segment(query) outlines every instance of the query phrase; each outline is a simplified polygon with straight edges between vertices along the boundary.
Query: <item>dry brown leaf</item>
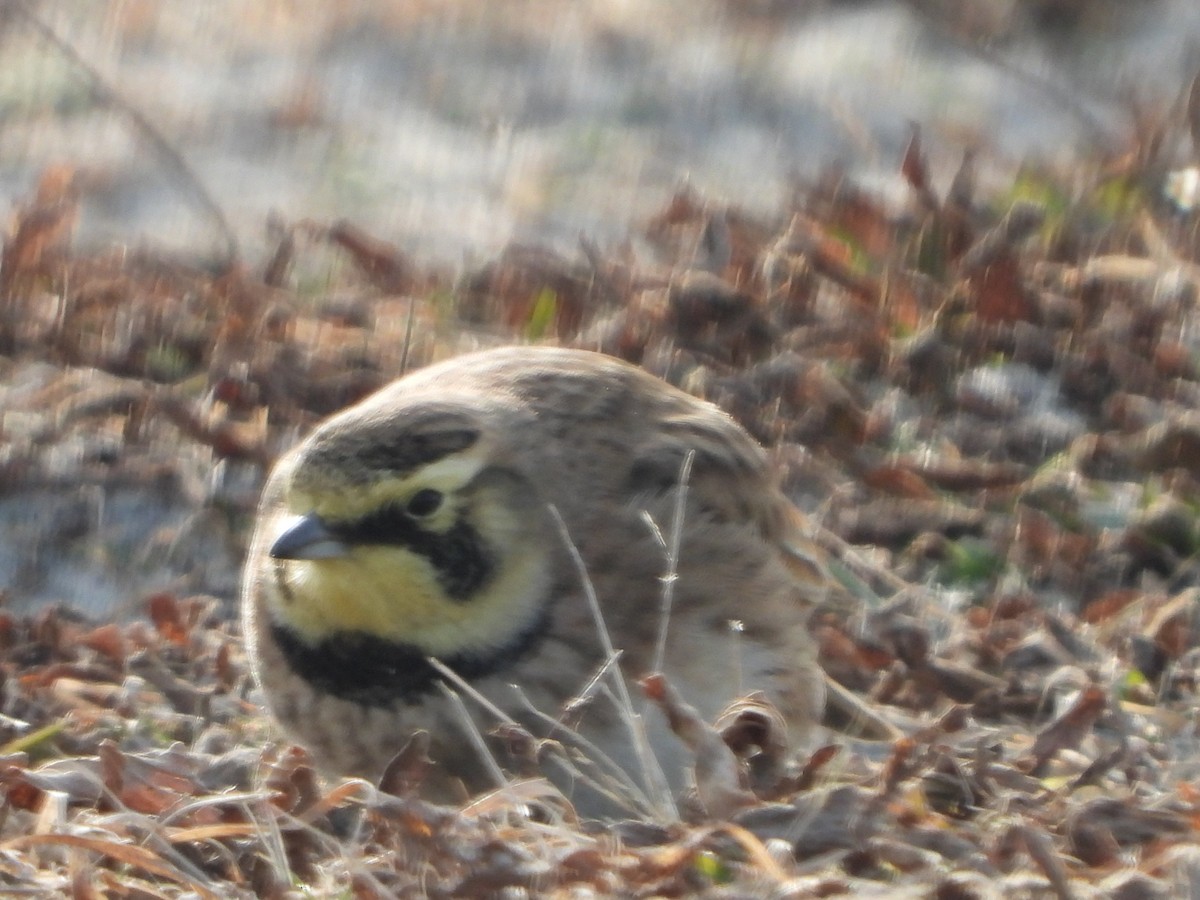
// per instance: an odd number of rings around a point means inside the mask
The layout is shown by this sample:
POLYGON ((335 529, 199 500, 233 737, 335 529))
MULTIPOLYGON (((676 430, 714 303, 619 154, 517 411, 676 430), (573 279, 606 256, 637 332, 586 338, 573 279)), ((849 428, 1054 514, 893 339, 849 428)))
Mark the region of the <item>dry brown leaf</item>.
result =
POLYGON ((169 642, 182 646, 187 644, 189 637, 189 631, 182 613, 180 602, 177 597, 164 593, 156 593, 146 599, 146 610, 160 636, 169 642))
POLYGON ((429 732, 422 729, 415 732, 385 768, 378 785, 381 791, 398 796, 405 796, 417 790, 428 774, 433 763, 428 754, 430 743, 429 732))
POLYGON ((863 483, 872 488, 896 496, 931 500, 937 495, 921 475, 908 466, 899 464, 892 464, 873 467, 862 474, 863 483))
POLYGON ((941 204, 931 187, 927 164, 921 147, 919 125, 910 122, 910 137, 901 164, 901 173, 916 195, 921 204, 927 211, 934 212, 940 209, 941 204))
POLYGON ((128 650, 121 627, 114 623, 110 623, 93 629, 83 634, 79 639, 79 643, 102 654, 115 663, 122 666, 125 662, 128 650))
POLYGON ((414 281, 413 268, 407 257, 393 244, 376 238, 347 220, 339 220, 331 225, 326 232, 327 239, 346 250, 368 279, 378 288, 386 293, 403 294, 409 290, 414 281))
POLYGON ((1027 771, 1036 776, 1042 774, 1047 764, 1064 749, 1076 749, 1090 732, 1093 725, 1107 707, 1107 692, 1099 686, 1092 684, 1080 691, 1073 704, 1061 715, 1038 732, 1034 744, 1025 760, 1027 771))
POLYGON ((686 703, 662 675, 654 674, 643 677, 639 682, 646 695, 662 709, 673 732, 687 745, 695 761, 694 771, 696 788, 702 805, 709 816, 716 819, 726 819, 738 810, 757 802, 756 798, 745 786, 743 772, 735 756, 718 731, 701 718, 695 708, 686 703))
POLYGON ((971 276, 971 280, 975 293, 975 311, 981 321, 989 323, 1007 323, 1021 321, 1032 321, 1036 318, 1035 309, 1021 280, 1020 269, 1014 256, 1009 253, 1001 253, 971 276))
POLYGON ((1151 620, 1142 632, 1152 638, 1156 646, 1171 660, 1177 660, 1194 645, 1195 623, 1198 607, 1200 607, 1200 589, 1190 587, 1176 595, 1156 610, 1151 620))

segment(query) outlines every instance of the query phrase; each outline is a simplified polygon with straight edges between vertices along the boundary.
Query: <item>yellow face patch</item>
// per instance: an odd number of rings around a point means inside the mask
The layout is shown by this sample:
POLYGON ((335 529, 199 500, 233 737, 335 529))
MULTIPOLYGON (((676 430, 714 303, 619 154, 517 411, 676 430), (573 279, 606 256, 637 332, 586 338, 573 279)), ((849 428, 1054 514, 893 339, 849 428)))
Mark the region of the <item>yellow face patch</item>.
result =
POLYGON ((337 631, 360 631, 394 641, 416 643, 414 636, 440 630, 463 615, 445 597, 432 566, 425 558, 400 547, 355 547, 347 557, 334 559, 289 561, 283 565, 281 576, 285 582, 280 593, 283 602, 276 612, 303 637, 314 641, 337 631))
POLYGON ((446 533, 461 516, 467 515, 495 568, 489 579, 470 597, 449 598, 435 565, 425 556, 401 544, 351 544, 344 556, 306 560, 277 560, 268 586, 273 616, 311 644, 338 632, 359 632, 408 645, 437 657, 488 652, 504 646, 541 614, 550 584, 550 545, 531 520, 519 512, 521 498, 508 494, 509 486, 488 485, 474 491, 469 511, 453 486, 478 474, 475 461, 458 457, 434 463, 417 476, 338 492, 323 492, 319 499, 294 490, 286 507, 301 514, 314 512, 330 521, 352 521, 388 505, 402 505, 420 489, 442 490, 446 498, 437 512, 418 523, 427 531, 446 533))
POLYGON ((438 582, 433 566, 424 558, 400 546, 356 547, 348 556, 336 559, 281 561, 271 595, 275 616, 307 640, 314 643, 337 632, 357 631, 411 646, 436 657, 483 651, 506 644, 511 634, 519 632, 538 614, 549 583, 546 554, 536 547, 516 547, 494 581, 476 596, 463 602, 449 599, 438 582))

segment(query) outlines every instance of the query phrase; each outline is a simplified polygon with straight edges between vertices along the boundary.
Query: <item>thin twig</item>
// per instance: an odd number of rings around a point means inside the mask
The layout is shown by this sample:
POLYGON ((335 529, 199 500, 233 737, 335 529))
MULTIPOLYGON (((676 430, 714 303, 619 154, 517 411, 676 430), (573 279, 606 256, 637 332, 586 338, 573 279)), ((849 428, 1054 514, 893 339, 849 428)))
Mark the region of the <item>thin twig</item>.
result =
MULTIPOLYGON (((642 718, 636 712, 619 664, 615 664, 613 681, 619 701, 618 708, 629 732, 647 789, 648 796, 655 801, 660 814, 674 820, 678 820, 678 812, 665 777, 646 735, 642 718)), ((607 657, 612 658, 616 653, 585 563, 558 509, 551 503, 549 510, 557 525, 566 547, 577 569, 599 639, 607 657)))
MULTIPOLYGON (((616 772, 624 776, 633 790, 632 797, 634 809, 651 809, 649 801, 640 797, 640 793, 620 767, 589 741, 551 716, 535 707, 516 684, 511 685, 522 703, 539 718, 549 723, 562 734, 572 737, 586 752, 594 754, 598 760, 605 762, 616 772)), ((499 722, 517 728, 523 728, 518 721, 486 697, 453 670, 434 657, 426 657, 427 662, 442 676, 464 694, 480 705, 499 722)), ((568 777, 585 779, 598 793, 611 799, 617 806, 629 806, 629 802, 615 795, 601 783, 591 778, 572 764, 570 760, 552 757, 550 761, 565 771, 568 777)), ((490 770, 494 778, 499 773, 501 786, 507 785, 503 775, 474 724, 470 719, 473 743, 487 762, 491 762, 490 770)), ((606 672, 608 667, 602 667, 596 678, 606 672)), ((443 689, 450 690, 443 684, 443 689)))
POLYGON ((653 803, 621 766, 594 743, 556 718, 537 708, 517 685, 511 685, 519 700, 531 714, 550 727, 551 741, 560 745, 560 755, 554 756, 550 759, 571 777, 582 781, 602 796, 610 800, 617 806, 630 809, 638 814, 647 815, 654 813, 653 803), (597 770, 594 775, 582 770, 561 748, 566 741, 583 753, 581 759, 597 770))
POLYGON ((407 314, 406 325, 399 368, 399 377, 407 373, 412 341, 415 325, 416 298, 410 294, 407 314))
POLYGON ((445 682, 438 682, 438 687, 454 708, 461 721, 463 731, 472 744, 489 775, 497 787, 506 787, 509 781, 487 746, 475 722, 460 695, 449 687, 445 682))
MULTIPOLYGON (((278 818, 270 813, 260 816, 258 804, 243 803, 241 806, 249 821, 254 823, 256 833, 263 842, 266 857, 279 884, 292 884, 293 875, 278 818)), ((271 810, 269 804, 266 809, 271 810)))
POLYGON ((667 550, 667 570, 663 578, 663 588, 660 600, 660 611, 653 666, 654 671, 662 673, 664 665, 669 622, 673 605, 674 589, 678 576, 678 565, 682 540, 683 524, 690 475, 695 456, 695 449, 688 451, 681 466, 672 517, 670 540, 667 550))
POLYGON ((225 256, 221 264, 227 269, 240 258, 237 239, 222 209, 180 152, 139 109, 127 100, 70 44, 41 19, 25 0, 0 0, 5 8, 21 17, 29 27, 86 76, 91 93, 96 100, 123 113, 133 125, 136 132, 144 139, 165 169, 179 181, 192 200, 213 222, 225 243, 225 256))
POLYGON ((430 656, 425 659, 438 673, 460 690, 482 706, 499 721, 507 725, 519 727, 519 723, 476 689, 456 672, 436 658, 430 656))

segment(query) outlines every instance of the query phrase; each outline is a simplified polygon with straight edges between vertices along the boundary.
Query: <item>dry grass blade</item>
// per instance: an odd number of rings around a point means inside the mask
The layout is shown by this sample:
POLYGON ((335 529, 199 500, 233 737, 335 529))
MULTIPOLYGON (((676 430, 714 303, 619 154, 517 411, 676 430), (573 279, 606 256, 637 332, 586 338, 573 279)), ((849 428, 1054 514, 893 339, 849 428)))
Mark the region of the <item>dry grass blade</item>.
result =
POLYGON ((166 878, 177 883, 185 885, 207 900, 220 900, 221 895, 180 872, 157 855, 147 849, 126 843, 68 834, 30 834, 9 839, 0 844, 0 849, 11 850, 42 846, 64 846, 87 850, 106 856, 114 860, 166 878))
POLYGON ((1187 117, 1193 152, 1193 160, 1200 160, 1200 72, 1192 77, 1187 99, 1187 117))
POLYGON ((498 721, 514 726, 518 724, 515 720, 468 683, 456 672, 434 657, 426 657, 426 661, 451 684, 485 709, 498 721))
MULTIPOLYGON (((475 750, 475 754, 496 787, 503 787, 509 784, 509 780, 490 750, 487 749, 487 743, 467 708, 467 704, 462 702, 462 697, 445 682, 438 682, 438 688, 444 697, 449 700, 464 734, 475 750)), ((504 716, 503 721, 511 721, 508 716, 504 716)), ((444 668, 444 672, 450 672, 449 668, 444 668)), ((464 684, 460 678, 460 685, 464 684)))
POLYGON ((1016 826, 1017 831, 1031 857, 1048 879, 1055 894, 1061 900, 1075 900, 1079 895, 1071 886, 1069 874, 1061 856, 1055 849, 1048 836, 1041 830, 1028 826, 1016 826))
POLYGON ((168 830, 167 839, 173 844, 185 844, 219 840, 233 838, 256 838, 260 836, 260 827, 256 824, 248 822, 235 823, 231 822, 209 825, 185 827, 168 830))
POLYGON ((654 805, 644 792, 627 772, 599 748, 576 730, 542 710, 537 709, 518 687, 514 686, 520 700, 528 712, 546 725, 551 739, 561 746, 578 748, 583 758, 551 751, 551 761, 558 766, 571 778, 587 784, 600 795, 612 801, 615 807, 629 810, 639 815, 654 815, 654 805))
MULTIPOLYGON (((668 784, 646 735, 642 718, 635 710, 627 685, 618 663, 614 662, 612 684, 620 702, 618 708, 639 761, 648 796, 652 800, 659 815, 668 820, 678 819, 678 812, 668 784)), ((565 522, 556 508, 552 504, 549 509, 557 525, 562 539, 577 569, 593 619, 593 623, 607 658, 617 660, 617 655, 584 560, 571 537, 565 522)))
POLYGON ((663 578, 663 586, 660 603, 658 630, 655 647, 653 670, 660 672, 664 669, 669 624, 674 597, 674 590, 678 575, 678 564, 682 539, 684 519, 690 476, 695 457, 695 451, 690 449, 681 465, 675 493, 669 542, 666 546, 667 556, 667 568, 663 578))

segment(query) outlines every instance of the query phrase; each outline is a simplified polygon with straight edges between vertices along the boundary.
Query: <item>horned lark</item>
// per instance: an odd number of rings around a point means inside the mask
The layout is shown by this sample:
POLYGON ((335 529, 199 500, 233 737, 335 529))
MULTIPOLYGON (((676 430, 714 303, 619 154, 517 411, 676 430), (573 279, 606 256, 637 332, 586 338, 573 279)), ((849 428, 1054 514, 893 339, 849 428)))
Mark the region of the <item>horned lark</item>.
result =
MULTIPOLYGON (((799 515, 775 487, 764 451, 728 415, 625 362, 582 350, 515 347, 474 353, 411 373, 325 422, 278 462, 265 488, 244 581, 244 625, 256 677, 274 717, 329 770, 375 777, 417 729, 428 729, 439 770, 475 789, 488 786, 478 747, 465 733, 462 709, 446 691, 446 667, 478 693, 464 700, 485 733, 501 713, 546 736, 566 703, 582 692, 606 664, 630 679, 660 667, 684 697, 710 719, 744 692, 763 691, 782 713, 794 742, 805 740, 823 705, 823 685, 805 620, 824 583, 798 532, 799 515)), ((629 772, 644 760, 615 706, 599 699, 584 706, 576 733, 629 772)), ((644 717, 648 742, 673 787, 681 784, 687 756, 654 709, 644 717)))

